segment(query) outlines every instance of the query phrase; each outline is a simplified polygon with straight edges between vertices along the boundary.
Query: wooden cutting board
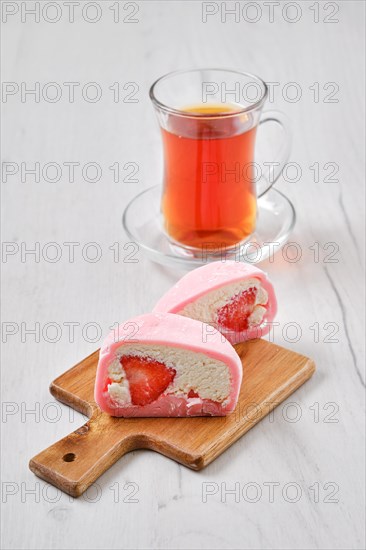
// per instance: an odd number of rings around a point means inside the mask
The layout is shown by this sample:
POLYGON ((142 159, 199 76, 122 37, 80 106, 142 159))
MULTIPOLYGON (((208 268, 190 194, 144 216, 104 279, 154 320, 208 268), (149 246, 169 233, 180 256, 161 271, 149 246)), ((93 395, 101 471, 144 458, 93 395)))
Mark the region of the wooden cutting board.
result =
POLYGON ((110 417, 99 409, 93 398, 95 376, 99 354, 98 350, 56 379, 49 388, 55 398, 88 416, 90 420, 83 426, 32 458, 29 464, 31 470, 38 476, 72 496, 79 496, 104 472, 122 456, 132 450, 144 448, 156 451, 194 470, 200 470, 211 462, 311 377, 315 369, 314 362, 306 357, 263 340, 254 340, 234 346, 243 363, 244 373, 243 382, 236 411, 226 417, 163 418, 145 418, 127 419, 110 417))

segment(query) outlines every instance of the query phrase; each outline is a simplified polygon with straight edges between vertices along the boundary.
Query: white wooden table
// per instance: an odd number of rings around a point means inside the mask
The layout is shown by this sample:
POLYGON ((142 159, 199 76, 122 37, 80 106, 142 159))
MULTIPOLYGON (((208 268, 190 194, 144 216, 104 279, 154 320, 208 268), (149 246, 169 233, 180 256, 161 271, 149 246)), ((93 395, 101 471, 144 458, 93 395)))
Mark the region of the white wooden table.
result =
MULTIPOLYGON (((100 1, 90 5, 82 0, 73 9, 64 2, 40 3, 39 22, 24 10, 34 8, 34 2, 3 2, 2 79, 6 84, 3 107, 3 253, 2 462, 2 548, 21 549, 115 549, 119 548, 204 549, 363 548, 364 452, 363 292, 364 176, 363 168, 364 2, 303 2, 285 3, 239 2, 240 14, 226 15, 222 2, 170 1, 119 2, 100 1), (30 457, 84 423, 82 416, 55 402, 47 390, 51 380, 97 348, 112 324, 148 310, 180 274, 149 262, 139 251, 135 263, 128 262, 128 240, 121 228, 121 214, 130 197, 161 180, 162 160, 160 137, 148 94, 149 85, 159 76, 174 69, 207 66, 229 67, 258 74, 273 84, 274 98, 266 107, 283 109, 293 121, 294 141, 291 160, 301 168, 299 182, 282 181, 279 187, 296 205, 298 221, 291 239, 302 253, 297 262, 288 261, 295 249, 264 264, 276 287, 280 306, 275 341, 314 358, 318 369, 315 377, 200 474, 150 451, 133 452, 111 468, 85 496, 75 501, 36 478, 27 468, 30 457), (123 181, 137 164, 137 182, 123 181), (40 182, 28 171, 39 162, 40 182), (119 183, 114 181, 113 163, 120 163, 119 183), (89 181, 99 175, 89 163, 97 163, 102 173, 98 182, 89 181), (26 92, 39 86, 39 98, 26 92), (72 162, 76 162, 74 182, 70 176, 72 162), (302 92, 298 101, 293 101, 295 90, 302 92), (100 101, 91 102, 101 92, 100 101)), ((297 179, 290 167, 287 180, 297 179)))

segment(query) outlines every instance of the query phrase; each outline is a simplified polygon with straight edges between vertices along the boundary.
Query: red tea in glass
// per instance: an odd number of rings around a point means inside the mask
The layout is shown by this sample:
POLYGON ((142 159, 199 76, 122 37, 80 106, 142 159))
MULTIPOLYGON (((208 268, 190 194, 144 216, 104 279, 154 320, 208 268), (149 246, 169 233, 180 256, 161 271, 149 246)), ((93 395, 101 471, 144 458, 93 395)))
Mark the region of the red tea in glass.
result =
MULTIPOLYGON (((190 118, 171 115, 170 130, 162 129, 165 161, 162 206, 166 231, 173 240, 188 246, 197 248, 217 242, 223 246, 230 247, 247 238, 255 230, 256 212, 256 194, 253 165, 256 127, 248 128, 248 117, 244 114, 239 117, 207 118, 190 118)), ((213 114, 235 112, 235 107, 209 106, 199 106, 188 109, 190 113, 213 114)))
POLYGON ((285 123, 281 113, 261 113, 267 94, 267 85, 260 79, 252 75, 229 70, 203 69, 171 73, 157 80, 150 89, 150 95, 157 113, 162 132, 164 149, 164 178, 162 198, 162 210, 165 232, 173 244, 192 251, 206 249, 216 250, 229 249, 249 238, 255 230, 257 214, 257 199, 269 189, 280 174, 287 159, 289 148, 289 140, 285 138, 280 151, 280 161, 272 165, 266 177, 256 182, 255 157, 255 142, 257 127, 264 122, 270 121, 279 124, 286 132, 285 123))

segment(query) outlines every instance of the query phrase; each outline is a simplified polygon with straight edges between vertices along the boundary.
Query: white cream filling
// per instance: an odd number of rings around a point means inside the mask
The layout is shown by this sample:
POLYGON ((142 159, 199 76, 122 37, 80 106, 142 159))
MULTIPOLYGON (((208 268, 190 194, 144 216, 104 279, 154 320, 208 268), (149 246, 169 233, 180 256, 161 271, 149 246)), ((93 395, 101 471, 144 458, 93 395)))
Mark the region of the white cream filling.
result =
POLYGON ((131 400, 128 381, 120 360, 124 356, 136 356, 147 357, 160 362, 175 370, 176 374, 172 383, 164 393, 168 395, 185 396, 192 390, 198 394, 201 399, 208 399, 218 402, 224 403, 229 397, 231 384, 230 373, 227 365, 204 354, 171 346, 131 345, 122 346, 117 350, 116 358, 110 365, 108 369, 108 375, 113 381, 108 387, 108 392, 112 400, 118 404, 129 404, 131 400))
POLYGON ((254 278, 245 280, 222 286, 215 290, 207 293, 187 305, 177 313, 181 315, 217 326, 217 314, 220 309, 231 301, 236 296, 249 288, 254 287, 258 290, 253 311, 248 318, 248 326, 251 327, 260 325, 266 312, 264 305, 268 303, 268 292, 262 287, 260 279, 254 278))

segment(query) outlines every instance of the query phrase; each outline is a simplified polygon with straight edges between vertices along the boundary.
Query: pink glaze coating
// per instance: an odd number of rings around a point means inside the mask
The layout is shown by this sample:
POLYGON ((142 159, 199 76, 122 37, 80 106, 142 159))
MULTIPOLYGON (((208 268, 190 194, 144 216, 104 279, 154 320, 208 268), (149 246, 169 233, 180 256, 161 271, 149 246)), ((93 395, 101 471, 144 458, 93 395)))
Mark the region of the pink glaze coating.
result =
POLYGON ((242 364, 239 357, 230 344, 218 331, 214 331, 204 323, 180 316, 167 313, 150 313, 133 318, 120 325, 117 331, 111 332, 104 341, 100 351, 95 387, 95 399, 100 408, 105 412, 113 416, 134 417, 151 417, 220 416, 226 415, 234 410, 237 402, 242 380, 242 364), (148 345, 157 345, 182 348, 193 352, 202 353, 216 360, 226 364, 230 372, 231 386, 230 395, 224 404, 205 399, 162 394, 158 399, 148 405, 138 406, 130 403, 122 406, 114 404, 105 388, 109 365, 116 357, 117 350, 122 346, 134 343, 148 345))
POLYGON ((251 278, 256 278, 260 280, 262 287, 268 292, 268 302, 266 306, 266 311, 261 326, 252 327, 242 332, 227 331, 222 327, 215 326, 233 345, 242 341, 261 337, 267 334, 270 330, 272 322, 277 312, 277 302, 273 286, 268 278, 266 273, 253 265, 240 262, 230 261, 217 261, 205 265, 190 272, 185 275, 169 290, 162 296, 153 309, 154 312, 164 312, 177 313, 183 309, 186 305, 193 302, 202 296, 223 286, 251 278))

